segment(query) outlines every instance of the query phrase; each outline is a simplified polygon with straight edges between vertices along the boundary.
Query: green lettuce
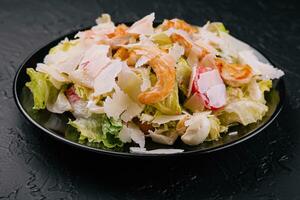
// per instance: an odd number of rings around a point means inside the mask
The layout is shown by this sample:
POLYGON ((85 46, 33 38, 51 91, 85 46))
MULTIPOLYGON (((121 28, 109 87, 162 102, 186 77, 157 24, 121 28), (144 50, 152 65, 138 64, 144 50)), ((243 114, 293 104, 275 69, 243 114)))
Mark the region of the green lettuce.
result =
POLYGON ((222 32, 229 33, 229 32, 225 27, 223 23, 219 22, 211 22, 213 23, 209 23, 207 29, 212 32, 219 32, 217 33, 222 32))
POLYGON ((230 102, 242 99, 245 95, 243 90, 241 88, 228 86, 226 88, 227 102, 230 102))
POLYGON ((211 115, 209 116, 208 117, 208 118, 210 122, 211 127, 210 130, 208 137, 206 140, 210 141, 217 140, 220 138, 221 126, 220 121, 216 116, 212 115, 211 115))
POLYGON ((270 90, 272 86, 272 81, 270 80, 262 80, 258 82, 254 79, 247 85, 246 92, 246 96, 255 101, 257 101, 265 104, 266 102, 265 98, 264 97, 264 92, 266 91, 270 91, 270 90))
POLYGON ((152 115, 152 116, 156 114, 157 112, 156 108, 152 107, 154 106, 146 105, 144 108, 143 113, 150 115, 152 115))
POLYGON ((159 111, 164 114, 171 115, 176 115, 181 113, 181 108, 179 103, 178 88, 177 83, 176 85, 175 83, 174 88, 170 95, 162 101, 154 104, 152 106, 156 108, 159 111))
POLYGON ((70 40, 72 41, 63 41, 59 43, 59 44, 55 46, 50 49, 49 54, 54 54, 58 52, 58 51, 62 51, 66 52, 67 51, 72 47, 77 45, 78 43, 78 41, 74 40, 70 40))
POLYGON ((247 125, 251 123, 254 123, 260 120, 261 120, 268 110, 268 107, 262 103, 255 101, 246 99, 242 99, 242 100, 235 101, 228 104, 224 109, 222 113, 219 118, 222 124, 229 125, 233 123, 240 123, 246 126, 247 125))
POLYGON ((272 87, 272 80, 262 80, 258 82, 259 87, 262 92, 269 91, 270 91, 270 90, 272 87))
POLYGON ((209 115, 208 118, 210 122, 211 127, 210 130, 208 137, 205 139, 208 141, 220 140, 218 139, 222 137, 221 136, 220 133, 225 132, 229 131, 228 130, 228 126, 226 126, 222 125, 219 119, 214 115, 209 115))
POLYGON ((190 78, 192 72, 191 68, 185 59, 181 57, 178 61, 176 65, 176 80, 178 84, 179 89, 186 95, 187 95, 188 91, 189 84, 190 78))
POLYGON ((157 44, 161 46, 170 45, 172 44, 172 41, 170 37, 169 37, 164 33, 160 33, 153 35, 151 38, 152 41, 157 44))
POLYGON ((56 100, 59 91, 55 88, 51 82, 50 82, 47 74, 35 71, 33 68, 28 68, 26 72, 29 76, 31 81, 26 83, 26 86, 29 88, 33 95, 34 104, 33 109, 39 110, 40 109, 45 109, 46 107, 47 102, 50 101, 52 102, 56 100))
POLYGON ((105 114, 98 114, 96 115, 92 115, 91 117, 87 118, 79 118, 73 121, 70 120, 68 124, 72 126, 77 129, 77 130, 80 134, 79 141, 81 143, 102 143, 105 147, 110 148, 121 147, 124 145, 123 144, 119 138, 119 133, 122 129, 122 125, 121 121, 117 121, 112 118, 108 118, 105 114))
POLYGON ((84 100, 88 100, 89 97, 92 92, 91 89, 85 87, 77 84, 74 84, 75 92, 78 96, 84 100))

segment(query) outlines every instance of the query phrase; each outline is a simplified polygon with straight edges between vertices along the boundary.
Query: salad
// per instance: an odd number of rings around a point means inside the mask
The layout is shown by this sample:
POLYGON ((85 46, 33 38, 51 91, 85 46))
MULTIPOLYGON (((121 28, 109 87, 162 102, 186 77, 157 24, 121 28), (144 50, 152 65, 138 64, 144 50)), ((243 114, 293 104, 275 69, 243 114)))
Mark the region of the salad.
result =
MULTIPOLYGON (((122 148, 126 142, 131 144, 130 152, 150 152, 145 149, 146 138, 151 138, 153 142, 172 146, 176 140, 180 140, 187 145, 198 145, 204 142, 219 140, 224 134, 233 134, 228 131, 229 127, 239 124, 243 126, 257 122, 262 119, 268 110, 264 96, 272 87, 272 79, 277 79, 284 75, 283 71, 260 61, 248 45, 231 36, 223 24, 219 22, 208 22, 202 27, 192 25, 180 19, 165 20, 157 26, 152 26, 156 14, 152 13, 129 26, 124 24, 115 25, 108 14, 104 14, 96 20, 96 25, 88 30, 78 32, 73 39, 66 38, 50 50, 44 59, 43 63, 38 63, 36 67, 26 69, 31 81, 25 83, 32 93, 34 102, 33 109, 37 110, 46 109, 50 112, 61 114, 69 111, 73 116, 68 123, 79 136, 75 139, 80 143, 102 148, 115 149, 122 148)), ((155 153, 174 153, 184 151, 180 149, 155 149, 155 153)))

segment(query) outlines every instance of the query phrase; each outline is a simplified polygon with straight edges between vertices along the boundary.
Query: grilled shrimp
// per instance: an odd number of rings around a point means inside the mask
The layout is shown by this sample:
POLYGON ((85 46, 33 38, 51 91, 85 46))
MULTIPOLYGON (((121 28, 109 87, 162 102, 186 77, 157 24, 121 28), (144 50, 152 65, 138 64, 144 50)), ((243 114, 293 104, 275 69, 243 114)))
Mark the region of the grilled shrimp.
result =
POLYGON ((121 24, 116 27, 114 32, 109 34, 108 35, 109 38, 119 37, 123 36, 127 34, 127 32, 126 32, 128 28, 125 24, 121 24))
POLYGON ((118 58, 122 60, 122 61, 128 58, 129 57, 129 53, 127 49, 122 47, 120 47, 115 53, 113 56, 113 58, 116 58, 114 59, 118 58))
POLYGON ((148 91, 143 92, 138 95, 138 99, 141 103, 146 104, 153 104, 161 101, 165 99, 172 91, 174 87, 175 81, 175 70, 174 66, 175 64, 174 60, 170 56, 166 54, 162 54, 162 55, 157 56, 150 60, 149 64, 154 71, 157 77, 157 81, 155 85, 148 91))
POLYGON ((133 51, 132 50, 129 54, 128 58, 127 59, 127 65, 130 66, 135 66, 136 63, 140 56, 138 55, 133 51))
POLYGON ((185 56, 187 56, 191 53, 193 46, 197 53, 197 55, 201 60, 207 53, 208 55, 208 51, 205 49, 197 45, 191 41, 190 41, 186 38, 179 34, 175 33, 174 33, 170 36, 173 43, 178 43, 182 46, 184 47, 185 51, 185 56))
POLYGON ((106 35, 108 37, 103 39, 102 39, 98 41, 98 44, 103 44, 110 45, 112 49, 116 49, 119 48, 120 45, 124 45, 128 44, 130 40, 133 36, 127 32, 128 27, 124 24, 121 24, 116 27, 114 32, 106 35))
POLYGON ((173 19, 171 20, 164 20, 163 24, 162 25, 163 27, 170 28, 180 29, 186 31, 186 32, 191 34, 197 32, 197 28, 194 27, 183 20, 177 19, 173 19))
POLYGON ((225 82, 227 84, 234 87, 238 87, 242 85, 246 84, 250 82, 252 77, 253 77, 253 73, 251 68, 249 65, 245 64, 233 64, 227 63, 223 60, 218 58, 216 60, 216 65, 218 68, 220 72, 222 78, 225 82))
POLYGON ((187 41, 184 37, 178 34, 172 34, 171 37, 172 42, 174 43, 176 42, 183 46, 185 50, 185 55, 188 55, 192 47, 192 44, 187 41))

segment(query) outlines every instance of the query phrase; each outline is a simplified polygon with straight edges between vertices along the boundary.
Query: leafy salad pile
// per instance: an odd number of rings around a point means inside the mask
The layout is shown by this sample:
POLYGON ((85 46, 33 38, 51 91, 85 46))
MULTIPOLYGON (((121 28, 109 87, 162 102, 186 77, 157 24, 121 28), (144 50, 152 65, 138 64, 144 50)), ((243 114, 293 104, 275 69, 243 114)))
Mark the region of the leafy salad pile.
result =
MULTIPOLYGON (((78 32, 72 41, 67 38, 51 49, 44 59, 44 63, 38 63, 35 69, 31 68, 26 69, 31 81, 25 84, 32 91, 34 102, 33 110, 45 109, 54 113, 71 112, 74 117, 67 123, 79 132, 78 143, 100 145, 106 148, 120 148, 126 143, 132 143, 131 152, 148 152, 145 148, 145 138, 149 136, 154 142, 172 146, 177 139, 188 145, 198 145, 206 141, 218 140, 228 132, 228 127, 238 124, 247 125, 261 120, 268 110, 264 94, 272 88, 272 79, 279 79, 285 73, 269 64, 260 62, 248 45, 231 36, 223 24, 218 22, 208 23, 201 27, 191 25, 180 19, 165 20, 158 27, 153 27, 154 12, 137 21, 130 26, 123 24, 115 25, 108 14, 104 14, 96 20, 97 24, 88 30, 78 32)), ((180 148, 164 151, 159 149, 154 152, 166 153, 181 152, 180 148)))

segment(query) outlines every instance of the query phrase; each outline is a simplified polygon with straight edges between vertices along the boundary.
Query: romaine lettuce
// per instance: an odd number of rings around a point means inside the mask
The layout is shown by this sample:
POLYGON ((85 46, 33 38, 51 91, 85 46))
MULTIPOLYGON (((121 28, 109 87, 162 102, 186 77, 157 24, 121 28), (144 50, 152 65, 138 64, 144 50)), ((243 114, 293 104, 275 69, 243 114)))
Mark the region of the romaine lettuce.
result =
POLYGON ((47 74, 35 71, 33 68, 28 68, 26 72, 29 76, 31 80, 31 81, 26 83, 26 86, 29 88, 33 95, 34 103, 33 109, 39 110, 40 109, 45 109, 47 103, 49 99, 56 99, 57 96, 59 91, 57 90, 49 80, 47 74))
POLYGON ((247 85, 246 96, 255 101, 256 101, 260 102, 264 104, 266 103, 266 101, 264 97, 264 92, 266 91, 270 91, 270 89, 272 86, 272 81, 270 80, 263 80, 258 82, 254 79, 247 85))
POLYGON ((151 37, 151 40, 155 43, 161 46, 167 45, 171 45, 172 44, 172 40, 164 33, 158 33, 160 34, 156 34, 151 37))
POLYGON ((72 47, 78 44, 78 41, 77 40, 73 40, 69 41, 70 40, 66 39, 65 40, 61 42, 57 45, 51 48, 49 52, 49 54, 53 54, 58 52, 59 51, 67 51, 72 47))
POLYGON ((179 88, 186 96, 188 92, 188 90, 190 78, 192 71, 191 67, 190 67, 185 59, 181 57, 178 61, 176 65, 176 78, 178 85, 179 88))
POLYGON ((228 125, 234 123, 240 123, 244 125, 245 126, 251 123, 254 123, 260 120, 261 120, 268 110, 268 107, 262 103, 259 102, 246 99, 241 99, 243 100, 235 101, 230 103, 225 107, 223 112, 220 116, 219 118, 222 124, 228 125))
POLYGON ((223 23, 219 22, 211 22, 213 23, 209 23, 207 27, 208 30, 212 32, 219 32, 217 33, 222 32, 229 33, 229 32, 225 27, 223 23))
POLYGON ((258 82, 259 87, 262 92, 269 91, 270 91, 270 90, 272 87, 272 80, 262 80, 258 82))
POLYGON ((228 87, 226 87, 227 103, 238 100, 242 99, 245 95, 242 89, 237 87, 226 86, 228 87))
POLYGON ((175 84, 174 87, 173 91, 171 93, 167 98, 160 102, 156 103, 152 105, 154 107, 159 111, 164 114, 171 115, 176 115, 181 113, 181 108, 179 103, 178 88, 177 84, 175 84))
POLYGON ((218 140, 220 137, 221 127, 219 119, 215 116, 213 115, 209 115, 208 118, 210 122, 210 126, 211 126, 208 137, 205 139, 209 141, 218 140))
POLYGON ((92 90, 86 87, 76 84, 74 84, 75 92, 80 98, 84 100, 88 100, 89 97, 92 92, 92 90))
POLYGON ((100 114, 96 115, 92 115, 91 117, 87 118, 79 118, 73 121, 70 120, 68 124, 69 124, 75 128, 76 128, 78 132, 80 132, 79 142, 82 143, 87 143, 85 142, 94 143, 103 143, 105 147, 110 148, 120 147, 124 145, 123 144, 119 138, 119 132, 121 131, 122 127, 122 123, 111 118, 109 118, 104 114, 100 114))

